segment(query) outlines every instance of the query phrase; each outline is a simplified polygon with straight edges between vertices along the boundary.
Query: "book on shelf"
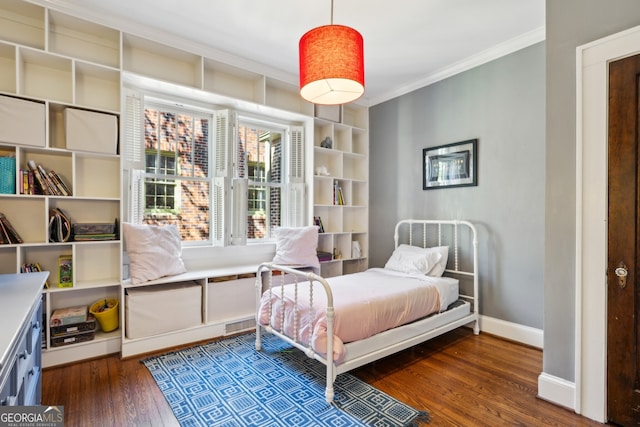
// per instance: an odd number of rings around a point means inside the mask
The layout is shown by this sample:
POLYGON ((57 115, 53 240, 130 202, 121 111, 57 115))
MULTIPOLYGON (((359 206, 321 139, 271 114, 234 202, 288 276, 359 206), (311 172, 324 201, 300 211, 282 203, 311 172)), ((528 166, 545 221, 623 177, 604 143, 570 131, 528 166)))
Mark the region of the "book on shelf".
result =
POLYGON ((60 195, 56 187, 49 177, 46 171, 42 165, 40 163, 36 166, 39 174, 42 178, 47 188, 47 194, 54 195, 60 195))
POLYGON ((0 213, 0 234, 2 234, 2 240, 3 244, 9 244, 13 243, 15 244, 19 243, 23 243, 23 240, 15 229, 3 213, 0 213))
POLYGON ((318 226, 318 232, 320 233, 324 233, 325 231, 322 221, 320 216, 314 216, 314 225, 318 226))
POLYGON ((73 287, 72 272, 72 255, 60 255, 58 261, 58 268, 59 278, 58 287, 73 287))
POLYGON ((68 196, 72 196, 73 194, 70 188, 66 184, 59 174, 58 174, 53 170, 49 170, 48 174, 49 176, 56 186, 61 194, 61 195, 68 196))
POLYGON ((0 220, 0 243, 3 244, 10 244, 12 243, 8 233, 4 226, 2 222, 0 220))
POLYGON ((344 205, 344 197, 341 186, 337 180, 334 180, 333 187, 333 204, 336 205, 344 205))
POLYGON ((34 175, 32 171, 28 169, 21 169, 20 172, 21 176, 20 183, 20 193, 30 195, 38 194, 38 190, 36 187, 34 180, 34 175))
POLYGON ((36 185, 34 193, 37 194, 41 194, 45 195, 49 194, 48 187, 44 179, 41 175, 39 170, 36 164, 33 160, 30 160, 26 163, 34 177, 34 182, 36 185))

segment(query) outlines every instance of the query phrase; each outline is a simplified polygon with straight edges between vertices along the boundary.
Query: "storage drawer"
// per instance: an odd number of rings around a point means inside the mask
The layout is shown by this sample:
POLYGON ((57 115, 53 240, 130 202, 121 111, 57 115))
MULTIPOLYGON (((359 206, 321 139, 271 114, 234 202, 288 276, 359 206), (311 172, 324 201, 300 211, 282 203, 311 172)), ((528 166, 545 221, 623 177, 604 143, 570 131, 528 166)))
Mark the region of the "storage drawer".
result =
POLYGON ((164 285, 156 285, 127 289, 125 297, 125 329, 126 337, 131 339, 147 337, 197 326, 202 325, 202 286, 196 282, 180 282, 164 285))
POLYGON ((45 147, 45 125, 46 121, 45 104, 43 103, 5 96, 0 96, 0 142, 41 147, 45 147))
POLYGON ((21 397, 23 401, 19 404, 26 405, 30 405, 35 404, 32 402, 27 402, 30 396, 35 395, 34 389, 38 386, 38 382, 40 375, 39 361, 37 360, 36 353, 34 353, 29 356, 27 356, 23 363, 24 369, 24 373, 21 397))
POLYGON ((219 282, 211 282, 207 284, 208 288, 208 322, 221 321, 255 314, 256 308, 255 277, 244 278, 219 282))
POLYGON ((34 352, 34 350, 37 352, 41 350, 41 341, 42 331, 43 327, 41 322, 42 316, 42 305, 39 305, 39 307, 34 314, 33 318, 31 320, 30 335, 27 342, 27 352, 30 354, 34 352))
POLYGON ((118 128, 117 119, 114 115, 71 108, 64 109, 66 148, 70 150, 77 150, 110 154, 117 154, 118 128))
POLYGON ((28 367, 30 356, 27 350, 28 344, 30 340, 31 336, 31 329, 30 327, 23 330, 17 348, 15 359, 15 363, 17 367, 17 372, 18 380, 26 374, 28 367))
POLYGON ((41 392, 42 370, 37 366, 35 366, 27 372, 27 376, 25 377, 24 390, 24 400, 23 405, 31 406, 35 405, 39 405, 41 402, 41 392))

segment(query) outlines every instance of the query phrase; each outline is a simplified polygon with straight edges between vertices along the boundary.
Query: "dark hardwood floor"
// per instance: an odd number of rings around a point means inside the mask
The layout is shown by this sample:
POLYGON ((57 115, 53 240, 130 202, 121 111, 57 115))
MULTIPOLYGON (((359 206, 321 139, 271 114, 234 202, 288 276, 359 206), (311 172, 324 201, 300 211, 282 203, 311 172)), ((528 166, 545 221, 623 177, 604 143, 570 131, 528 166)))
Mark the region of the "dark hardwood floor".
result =
MULTIPOLYGON (((351 373, 356 376, 417 409, 428 410, 432 417, 429 426, 602 426, 571 411, 537 398, 537 379, 542 369, 542 354, 540 350, 504 340, 487 334, 476 336, 467 328, 462 328, 428 342, 360 368, 351 373)), ((64 405, 65 426, 174 426, 178 424, 161 392, 139 358, 121 359, 116 354, 107 357, 44 370, 42 403, 46 405, 64 405)))

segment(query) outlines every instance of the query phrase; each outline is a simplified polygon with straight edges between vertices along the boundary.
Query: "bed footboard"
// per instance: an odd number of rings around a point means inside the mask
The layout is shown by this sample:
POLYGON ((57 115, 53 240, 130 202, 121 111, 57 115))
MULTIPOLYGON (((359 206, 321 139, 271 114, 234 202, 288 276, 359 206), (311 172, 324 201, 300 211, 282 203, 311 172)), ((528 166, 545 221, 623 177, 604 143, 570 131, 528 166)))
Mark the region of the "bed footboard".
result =
MULTIPOLYGON (((333 382, 336 376, 335 365, 332 359, 333 351, 334 321, 335 314, 333 304, 333 297, 331 289, 326 280, 315 273, 272 263, 263 263, 258 268, 256 276, 256 350, 260 351, 262 347, 261 334, 263 330, 277 336, 305 353, 308 357, 313 358, 326 365, 326 384, 325 397, 327 402, 332 403, 334 396, 333 382), (314 300, 313 296, 315 292, 324 292, 326 296, 326 304, 327 340, 327 356, 318 353, 313 350, 310 342, 303 342, 298 333, 303 327, 305 322, 309 324, 312 320, 304 316, 297 316, 298 311, 298 285, 304 282, 309 282, 308 291, 308 301, 312 306, 314 300), (294 322, 295 326, 292 335, 284 332, 284 310, 281 310, 282 316, 278 324, 272 324, 272 308, 270 303, 268 308, 269 312, 267 324, 262 323, 259 309, 263 293, 273 293, 277 296, 283 296, 285 284, 294 286, 294 322)), ((313 326, 308 324, 309 330, 313 330, 313 326)))

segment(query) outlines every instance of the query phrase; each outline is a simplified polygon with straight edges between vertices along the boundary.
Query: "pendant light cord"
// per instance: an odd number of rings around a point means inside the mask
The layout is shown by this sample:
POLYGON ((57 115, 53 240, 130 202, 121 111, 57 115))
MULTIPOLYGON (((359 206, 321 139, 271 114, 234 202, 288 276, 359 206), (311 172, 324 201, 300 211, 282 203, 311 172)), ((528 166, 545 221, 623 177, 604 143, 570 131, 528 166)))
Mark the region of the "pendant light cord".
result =
POLYGON ((333 0, 331 0, 331 15, 330 24, 333 25, 333 0))

